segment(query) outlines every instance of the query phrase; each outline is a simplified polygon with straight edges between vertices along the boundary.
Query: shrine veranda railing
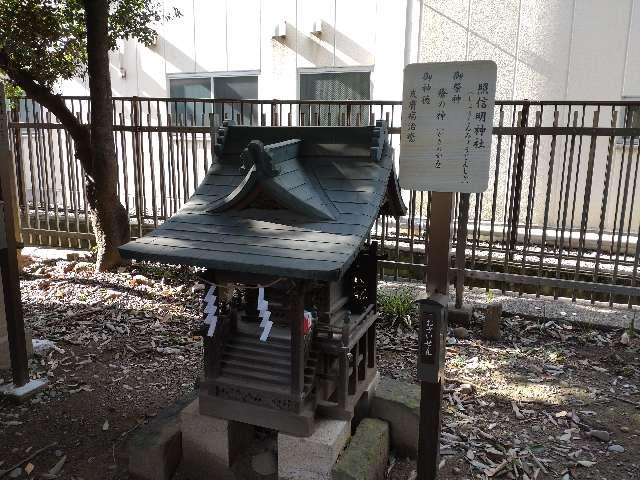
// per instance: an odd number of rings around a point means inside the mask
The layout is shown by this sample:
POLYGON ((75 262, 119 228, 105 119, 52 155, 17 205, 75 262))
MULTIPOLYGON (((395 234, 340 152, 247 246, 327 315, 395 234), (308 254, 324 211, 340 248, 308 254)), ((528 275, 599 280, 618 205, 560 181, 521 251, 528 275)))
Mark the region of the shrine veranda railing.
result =
MULTIPOLYGON (((464 252, 458 248, 458 269, 464 263, 466 283, 519 291, 637 304, 640 294, 639 276, 640 186, 638 181, 640 124, 640 102, 496 101, 489 188, 483 193, 455 197, 454 250, 458 232, 467 238, 464 252)), ((198 185, 211 162, 217 125, 225 118, 241 125, 367 125, 381 119, 388 121, 397 162, 401 131, 401 102, 392 101, 301 101, 182 99, 124 97, 113 99, 114 136, 119 166, 119 195, 130 216, 132 237, 143 235, 179 209, 198 185)), ((26 244, 88 248, 93 242, 81 168, 73 153, 73 140, 54 116, 29 99, 21 99, 11 113, 9 124, 11 147, 14 154, 23 238, 26 244)), ((380 264, 385 277, 421 279, 425 270, 425 246, 429 233, 430 193, 421 191, 403 191, 409 213, 401 218, 380 218, 372 230, 372 238, 378 240, 387 256, 380 264)), ((64 97, 68 106, 82 122, 88 122, 90 105, 87 97, 64 97)))

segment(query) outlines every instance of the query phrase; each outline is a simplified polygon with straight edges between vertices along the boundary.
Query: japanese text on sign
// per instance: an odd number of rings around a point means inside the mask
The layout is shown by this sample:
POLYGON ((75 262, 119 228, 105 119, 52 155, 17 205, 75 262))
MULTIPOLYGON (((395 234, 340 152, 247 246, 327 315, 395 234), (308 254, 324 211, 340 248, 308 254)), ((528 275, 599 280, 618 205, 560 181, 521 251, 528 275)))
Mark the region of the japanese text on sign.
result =
POLYGON ((491 61, 459 62, 410 64, 404 69, 403 114, 400 160, 400 183, 403 188, 448 192, 481 192, 487 189, 488 182, 496 77, 496 64, 491 61))
POLYGON ((419 347, 420 355, 420 362, 427 364, 435 364, 435 349, 436 337, 434 318, 433 313, 422 313, 420 328, 420 343, 419 347))

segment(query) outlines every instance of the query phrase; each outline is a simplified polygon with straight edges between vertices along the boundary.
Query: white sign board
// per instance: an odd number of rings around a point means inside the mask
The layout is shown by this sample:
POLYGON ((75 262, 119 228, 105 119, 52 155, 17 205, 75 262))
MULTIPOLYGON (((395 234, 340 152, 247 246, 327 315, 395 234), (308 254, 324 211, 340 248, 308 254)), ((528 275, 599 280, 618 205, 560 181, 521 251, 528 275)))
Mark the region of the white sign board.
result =
POLYGON ((481 192, 487 189, 488 183, 497 69, 494 61, 470 61, 466 62, 420 63, 406 65, 404 72, 401 148, 399 168, 399 181, 402 188, 443 192, 481 192))

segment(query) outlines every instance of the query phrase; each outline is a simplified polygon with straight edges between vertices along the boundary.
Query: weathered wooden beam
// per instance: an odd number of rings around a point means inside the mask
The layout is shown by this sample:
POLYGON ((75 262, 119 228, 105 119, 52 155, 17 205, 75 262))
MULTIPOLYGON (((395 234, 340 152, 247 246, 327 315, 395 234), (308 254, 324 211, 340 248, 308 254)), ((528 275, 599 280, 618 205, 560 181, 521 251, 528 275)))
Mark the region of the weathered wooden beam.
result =
POLYGON ((498 272, 489 272, 476 270, 464 269, 465 277, 486 280, 502 281, 508 283, 531 285, 545 287, 555 287, 618 294, 628 296, 640 297, 640 287, 594 283, 590 282, 555 278, 523 275, 498 272))
POLYGON ((28 383, 29 379, 28 362, 20 288, 14 215, 13 209, 5 203, 5 198, 9 198, 11 190, 10 183, 14 180, 7 175, 1 173, 9 171, 7 163, 11 161, 8 138, 6 108, 3 85, 0 84, 0 215, 4 224, 4 248, 0 248, 0 273, 2 277, 2 281, 9 345, 14 387, 20 387, 28 383))

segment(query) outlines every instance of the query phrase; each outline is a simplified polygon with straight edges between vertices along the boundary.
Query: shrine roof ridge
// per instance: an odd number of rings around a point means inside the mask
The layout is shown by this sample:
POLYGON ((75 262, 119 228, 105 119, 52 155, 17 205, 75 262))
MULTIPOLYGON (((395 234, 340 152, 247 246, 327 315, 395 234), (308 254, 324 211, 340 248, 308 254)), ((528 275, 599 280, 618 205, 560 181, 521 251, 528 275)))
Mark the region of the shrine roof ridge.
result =
POLYGON ((213 269, 305 279, 328 280, 340 278, 350 266, 379 214, 403 215, 405 210, 393 165, 393 150, 389 144, 386 124, 380 121, 376 126, 354 127, 250 127, 225 125, 217 133, 214 161, 196 192, 178 212, 148 235, 122 246, 120 250, 124 257, 189 265, 213 269))

